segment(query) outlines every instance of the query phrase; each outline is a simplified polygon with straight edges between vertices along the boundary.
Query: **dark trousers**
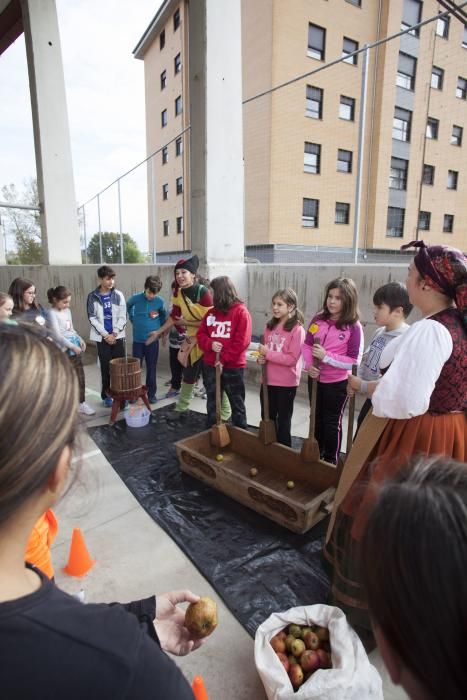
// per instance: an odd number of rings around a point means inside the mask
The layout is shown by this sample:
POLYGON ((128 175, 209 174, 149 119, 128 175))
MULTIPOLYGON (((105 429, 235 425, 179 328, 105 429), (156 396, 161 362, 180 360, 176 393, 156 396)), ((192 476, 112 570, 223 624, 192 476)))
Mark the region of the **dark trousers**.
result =
MULTIPOLYGON (((317 382, 316 420, 315 427, 315 437, 319 445, 321 458, 328 462, 336 464, 339 456, 342 433, 342 419, 347 399, 347 381, 328 383, 317 382)), ((308 378, 308 390, 311 403, 312 388, 313 384, 311 378, 308 378)))
POLYGON ((192 364, 191 360, 186 368, 182 366, 182 379, 185 384, 195 384, 198 379, 199 375, 202 370, 203 360, 202 356, 192 364))
POLYGON ((81 358, 81 356, 75 355, 68 355, 70 361, 76 373, 78 381, 79 391, 79 402, 82 403, 85 401, 85 376, 81 358))
POLYGON ((370 409, 371 409, 372 405, 371 399, 367 398, 364 403, 360 411, 357 421, 357 429, 354 436, 354 440, 363 421, 370 409))
MULTIPOLYGON (((231 406, 232 414, 232 425, 247 429, 247 425, 245 403, 244 368, 227 368, 223 367, 221 375, 221 391, 225 391, 228 397, 231 406)), ((216 374, 215 367, 203 363, 203 381, 206 389, 207 409, 207 427, 210 427, 216 423, 216 374)))
POLYGON ((146 382, 148 397, 151 398, 156 397, 157 384, 156 379, 156 369, 159 351, 159 342, 158 340, 148 345, 142 342, 133 342, 133 357, 140 359, 141 365, 142 367, 144 359, 146 366, 146 382))
POLYGON ((110 360, 117 358, 124 357, 124 340, 122 337, 121 339, 117 339, 115 344, 110 345, 103 340, 97 343, 97 348, 101 372, 102 387, 101 390, 101 398, 104 399, 108 396, 108 391, 110 387, 110 360))
MULTIPOLYGON (((268 386, 269 412, 269 418, 275 423, 277 442, 291 447, 291 425, 294 401, 296 395, 297 387, 268 386)), ((263 393, 262 387, 260 392, 261 412, 261 416, 264 420, 263 393)))
POLYGON ((178 354, 179 348, 169 347, 169 356, 171 375, 171 387, 176 390, 180 390, 182 377, 183 366, 178 360, 178 354))

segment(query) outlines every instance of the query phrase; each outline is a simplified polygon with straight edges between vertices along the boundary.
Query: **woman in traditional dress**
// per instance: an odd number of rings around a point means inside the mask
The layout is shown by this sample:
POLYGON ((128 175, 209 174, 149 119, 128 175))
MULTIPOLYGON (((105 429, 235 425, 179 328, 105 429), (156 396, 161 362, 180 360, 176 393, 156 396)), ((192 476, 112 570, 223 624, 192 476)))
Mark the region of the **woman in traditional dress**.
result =
MULTIPOLYGON (((373 410, 363 422, 342 474, 328 531, 324 554, 333 567, 332 592, 336 604, 345 609, 351 622, 358 628, 369 629, 366 598, 362 589, 359 568, 359 543, 365 530, 378 485, 398 472, 412 455, 443 455, 463 462, 467 458, 466 431, 467 361, 467 258, 461 251, 445 246, 426 246, 422 240, 406 245, 419 249, 409 268, 407 284, 410 300, 422 313, 423 319, 413 324, 405 334, 391 344, 393 360, 384 376, 376 382, 368 382, 368 392, 372 399, 373 410)), ((362 379, 349 377, 350 392, 359 391, 362 379)), ((385 566, 385 561, 375 561, 374 566, 385 566)))

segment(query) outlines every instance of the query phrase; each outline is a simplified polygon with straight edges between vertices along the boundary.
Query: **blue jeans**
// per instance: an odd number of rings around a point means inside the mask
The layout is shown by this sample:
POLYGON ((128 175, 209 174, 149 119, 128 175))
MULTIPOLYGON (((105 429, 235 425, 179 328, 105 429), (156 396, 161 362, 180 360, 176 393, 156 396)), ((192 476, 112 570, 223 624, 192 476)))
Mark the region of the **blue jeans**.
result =
POLYGON ((149 398, 155 397, 157 388, 156 379, 156 369, 159 351, 159 341, 156 341, 147 346, 142 342, 133 342, 133 356, 140 359, 142 367, 144 358, 146 365, 146 384, 149 398))

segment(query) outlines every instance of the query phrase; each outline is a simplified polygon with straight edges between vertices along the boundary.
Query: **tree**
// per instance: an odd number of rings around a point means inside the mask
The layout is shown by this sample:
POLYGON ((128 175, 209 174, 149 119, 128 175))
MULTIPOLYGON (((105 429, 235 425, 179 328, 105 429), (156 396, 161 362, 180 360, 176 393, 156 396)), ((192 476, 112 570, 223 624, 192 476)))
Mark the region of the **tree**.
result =
POLYGON ((38 191, 36 178, 31 178, 24 182, 23 192, 18 191, 14 184, 5 185, 1 189, 2 200, 6 203, 14 206, 19 204, 38 208, 34 210, 11 208, 3 209, 4 224, 7 228, 7 232, 14 235, 16 252, 13 256, 8 255, 8 260, 17 264, 41 264, 43 260, 43 251, 41 235, 38 191))
MULTIPOLYGON (((120 241, 120 234, 115 232, 101 232, 102 242, 102 263, 117 264, 121 262, 120 241)), ((122 234, 123 242, 124 263, 138 263, 143 262, 143 257, 136 243, 127 232, 122 234)), ((99 233, 95 233, 92 237, 87 248, 87 255, 89 263, 99 264, 101 261, 100 252, 99 233)))

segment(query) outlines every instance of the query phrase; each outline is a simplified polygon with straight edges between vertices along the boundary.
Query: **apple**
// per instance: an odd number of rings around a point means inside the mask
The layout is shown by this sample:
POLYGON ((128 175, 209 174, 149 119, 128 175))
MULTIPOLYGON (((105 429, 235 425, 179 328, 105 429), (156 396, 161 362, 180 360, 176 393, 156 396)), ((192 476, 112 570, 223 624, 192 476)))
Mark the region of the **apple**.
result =
POLYGON ((291 648, 293 643, 295 641, 295 637, 293 635, 289 634, 288 634, 285 641, 287 651, 290 652, 293 650, 291 648))
POLYGON ((295 639, 291 646, 291 650, 294 656, 298 658, 302 655, 305 650, 305 645, 302 639, 295 639))
POLYGON ((276 653, 285 653, 286 649, 286 647, 285 640, 281 638, 277 635, 275 635, 270 641, 270 643, 273 649, 276 653))
POLYGON ((320 667, 324 669, 331 668, 332 666, 331 657, 329 653, 323 649, 318 649, 316 652, 319 658, 320 667))
POLYGON ((300 664, 304 672, 312 672, 320 667, 320 659, 317 652, 313 650, 307 650, 303 652, 300 658, 300 664))
POLYGON ((294 655, 292 654, 291 653, 288 657, 289 663, 291 665, 297 664, 298 662, 298 661, 294 655))
POLYGON ((250 470, 250 475, 252 478, 256 477, 258 473, 258 469, 254 467, 253 466, 250 470))
POLYGON ((325 627, 318 626, 315 631, 315 632, 318 637, 320 641, 328 641, 329 639, 329 630, 325 627))
POLYGON ((304 680, 304 675, 301 667, 298 663, 291 666, 289 670, 289 677, 291 681, 293 688, 296 690, 301 686, 304 680))
POLYGON ((287 489, 292 489, 296 486, 295 485, 294 481, 290 480, 288 481, 287 482, 287 489))
POLYGON ((287 632, 286 634, 285 630, 282 630, 275 635, 275 636, 279 638, 284 640, 284 642, 287 636, 287 632))
POLYGON ((302 636, 303 640, 306 633, 311 631, 312 632, 314 631, 312 627, 310 626, 303 626, 302 629, 302 636))
POLYGON ((207 597, 201 597, 197 603, 191 603, 187 608, 185 614, 185 626, 188 630, 193 638, 200 639, 210 635, 216 628, 218 622, 217 613, 217 604, 211 598, 207 597))
POLYGON ((288 673, 290 668, 290 663, 288 658, 287 655, 281 652, 277 652, 276 654, 278 658, 282 664, 286 672, 288 673))
POLYGON ((310 630, 304 634, 304 638, 305 645, 308 650, 314 650, 318 649, 320 645, 320 641, 318 637, 314 632, 310 630))
POLYGON ((224 457, 222 453, 221 455, 220 453, 216 455, 216 460, 219 462, 223 461, 224 457))
POLYGON ((292 635, 296 638, 302 638, 302 630, 300 626, 295 624, 290 624, 288 628, 288 633, 292 635))

